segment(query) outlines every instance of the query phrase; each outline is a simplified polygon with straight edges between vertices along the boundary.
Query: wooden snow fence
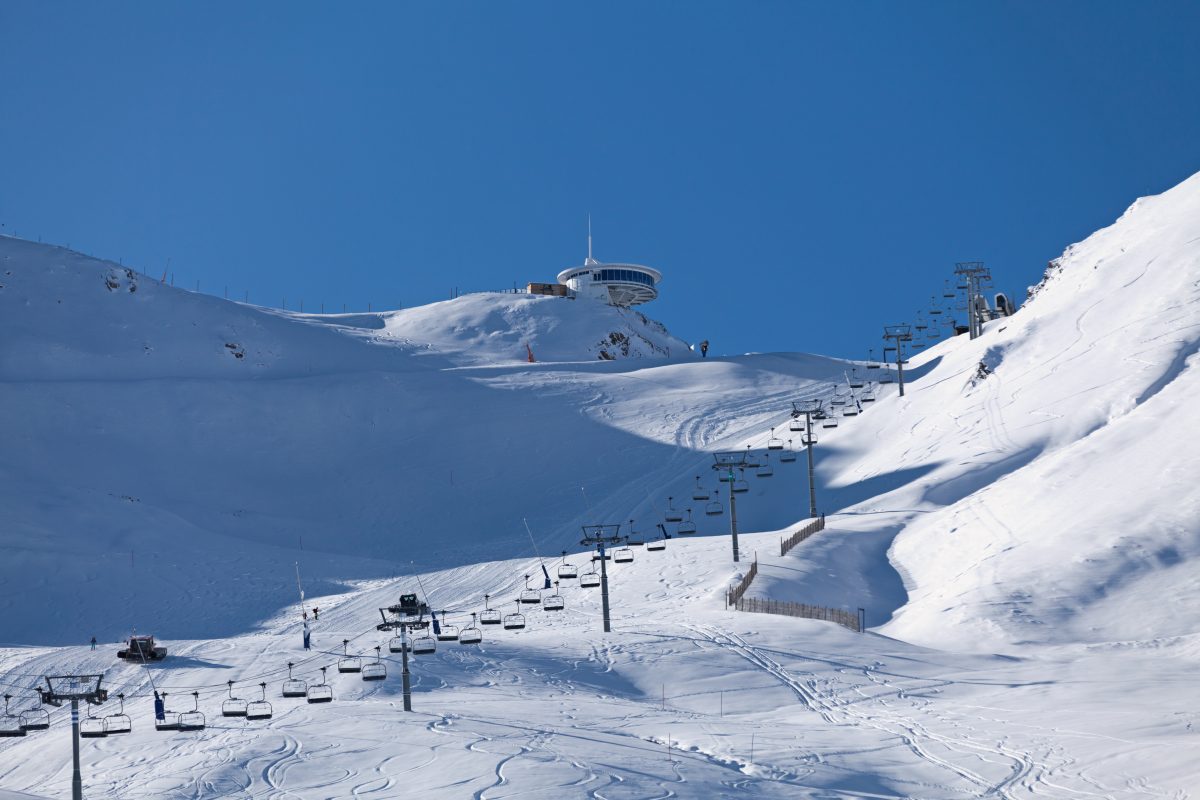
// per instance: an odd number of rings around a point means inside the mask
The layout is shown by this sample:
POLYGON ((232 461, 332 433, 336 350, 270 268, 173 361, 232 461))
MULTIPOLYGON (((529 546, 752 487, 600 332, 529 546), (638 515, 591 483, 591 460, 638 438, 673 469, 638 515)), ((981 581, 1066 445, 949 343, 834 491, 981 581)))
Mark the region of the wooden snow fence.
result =
POLYGON ((775 614, 834 622, 856 632, 862 632, 858 613, 842 609, 776 600, 753 598, 739 598, 733 605, 737 611, 775 614))
POLYGON ((791 549, 811 536, 825 528, 825 516, 823 515, 818 518, 810 522, 791 535, 781 540, 781 557, 786 555, 791 549))

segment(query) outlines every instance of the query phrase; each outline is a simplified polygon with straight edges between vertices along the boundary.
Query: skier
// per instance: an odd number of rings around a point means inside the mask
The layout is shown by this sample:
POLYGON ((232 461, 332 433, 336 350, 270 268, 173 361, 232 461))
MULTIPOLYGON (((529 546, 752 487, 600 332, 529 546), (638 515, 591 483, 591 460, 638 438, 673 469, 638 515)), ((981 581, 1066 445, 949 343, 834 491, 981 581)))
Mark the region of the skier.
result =
POLYGON ((314 616, 314 620, 319 620, 319 608, 314 606, 313 611, 314 616))
POLYGON ((154 692, 154 707, 155 719, 159 721, 165 721, 165 709, 164 702, 157 691, 156 689, 154 692))
POLYGON ((92 652, 96 650, 97 642, 96 636, 92 636, 90 642, 92 652))
POLYGON ((702 353, 702 358, 706 358, 709 347, 709 343, 706 339, 700 343, 701 354, 702 353))

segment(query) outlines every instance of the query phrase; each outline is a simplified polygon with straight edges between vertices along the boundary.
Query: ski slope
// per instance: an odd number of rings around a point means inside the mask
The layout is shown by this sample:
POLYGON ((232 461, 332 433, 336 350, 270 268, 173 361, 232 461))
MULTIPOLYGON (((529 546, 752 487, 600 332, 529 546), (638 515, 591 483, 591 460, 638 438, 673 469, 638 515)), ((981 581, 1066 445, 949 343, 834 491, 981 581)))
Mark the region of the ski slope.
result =
MULTIPOLYGON (((104 670, 109 689, 130 696, 134 733, 84 743, 88 797, 659 797, 1184 798, 1200 793, 1195 747, 1197 486, 1196 423, 1187 412, 1200 346, 1200 175, 1158 196, 1139 200, 1116 223, 1068 249, 1021 312, 913 356, 905 398, 888 389, 862 415, 818 435, 816 485, 829 527, 781 557, 777 542, 807 516, 806 462, 778 463, 738 504, 743 561, 731 562, 727 516, 696 516, 701 533, 611 567, 614 632, 600 631, 598 591, 564 581, 565 612, 528 611, 525 631, 486 630, 480 647, 449 643, 413 660, 414 713, 401 712, 396 662, 380 685, 330 672, 336 700, 324 707, 278 697, 288 660, 309 680, 339 659, 341 642, 368 656, 390 636, 373 630, 378 608, 415 589, 459 623, 488 603, 505 608, 563 549, 579 565, 578 525, 622 521, 649 536, 667 503, 695 509, 692 486, 715 488, 711 451, 749 447, 762 456, 772 427, 782 438, 792 400, 827 395, 851 364, 812 355, 765 354, 701 360, 654 322, 579 301, 487 294, 381 315, 304 315, 260 309, 175 290, 74 253, 2 238, 4 414, 2 574, 0 679, 26 708, 31 683, 47 671, 104 670), (757 557, 759 572, 747 596, 864 610, 869 630, 724 608, 724 590, 757 557), (151 687, 168 690, 172 709, 188 708, 194 690, 210 724, 203 732, 155 733, 149 715, 151 687), (115 662, 113 642, 133 627, 163 636, 173 655, 147 668, 115 662), (227 679, 246 697, 264 680, 276 715, 268 722, 225 721, 218 714, 227 679), (301 651, 293 563, 321 611, 313 652, 301 651), (612 362, 596 356, 613 331, 639 345, 612 362), (95 632, 104 644, 95 654, 78 644, 95 632)), ((0 789, 61 797, 71 775, 62 711, 48 732, 0 742, 0 789)))

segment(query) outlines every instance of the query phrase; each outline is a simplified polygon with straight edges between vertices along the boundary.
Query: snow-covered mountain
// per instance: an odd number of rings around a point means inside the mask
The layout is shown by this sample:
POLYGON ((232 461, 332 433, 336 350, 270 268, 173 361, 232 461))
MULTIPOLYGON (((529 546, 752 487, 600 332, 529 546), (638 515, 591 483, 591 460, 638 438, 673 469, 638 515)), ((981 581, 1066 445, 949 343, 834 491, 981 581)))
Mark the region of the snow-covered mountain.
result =
MULTIPOLYGON (((29 683, 49 670, 100 670, 139 707, 137 731, 88 746, 85 769, 96 797, 312 796, 535 797, 1186 797, 1200 790, 1193 759, 1198 553, 1197 424, 1188 412, 1200 344, 1200 176, 1194 176, 1066 251, 1017 315, 990 323, 976 341, 957 336, 912 358, 905 398, 886 387, 862 414, 818 435, 816 485, 830 527, 781 557, 777 540, 808 513, 804 461, 781 463, 738 501, 744 555, 759 562, 748 596, 863 610, 872 633, 860 635, 825 622, 725 610, 722 590, 747 569, 730 561, 727 516, 704 516, 692 488, 716 489, 710 451, 749 448, 762 455, 771 434, 787 438, 790 401, 827 394, 849 365, 813 355, 774 354, 703 360, 649 319, 584 301, 495 294, 376 315, 306 315, 268 310, 175 290, 123 268, 48 246, 0 238, 0 438, 1 640, 24 646, 0 650, 0 677, 27 707, 29 683), (557 553, 586 569, 577 526, 634 519, 640 532, 653 531, 669 498, 699 521, 701 536, 613 565, 614 633, 599 633, 597 592, 564 580, 567 612, 526 611, 531 625, 520 633, 489 630, 483 647, 446 646, 414 663, 417 715, 399 714, 395 676, 378 685, 339 675, 331 707, 281 701, 276 690, 290 660, 312 681, 342 650, 373 654, 376 608, 415 589, 461 624, 489 603, 510 610, 517 591, 557 553), (178 698, 197 690, 211 727, 189 738, 155 733, 144 718, 152 681, 178 698), (168 638, 173 657, 149 670, 64 642, 113 641, 134 626, 168 638), (217 709, 228 679, 244 694, 267 682, 278 712, 268 724, 222 720, 217 709), (299 650, 295 564, 322 607, 315 652, 299 650)), ((48 734, 0 746, 0 788, 55 793, 69 768, 39 741, 65 744, 60 719, 48 734)))

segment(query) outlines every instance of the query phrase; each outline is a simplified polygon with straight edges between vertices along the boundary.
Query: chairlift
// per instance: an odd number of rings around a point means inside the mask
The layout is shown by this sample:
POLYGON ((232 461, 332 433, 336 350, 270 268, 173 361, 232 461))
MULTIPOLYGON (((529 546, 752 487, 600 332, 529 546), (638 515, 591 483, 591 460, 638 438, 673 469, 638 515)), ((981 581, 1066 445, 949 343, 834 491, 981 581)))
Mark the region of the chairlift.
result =
POLYGON ((708 516, 718 516, 723 514, 723 503, 714 500, 706 505, 705 510, 705 514, 708 516))
POLYGON ((782 463, 789 463, 797 461, 797 455, 796 451, 792 449, 792 440, 788 439, 787 448, 781 453, 779 458, 782 463))
POLYGON ((884 385, 893 384, 896 380, 892 377, 892 373, 889 371, 880 379, 879 384, 884 385))
POLYGON ((426 655, 436 652, 437 642, 436 638, 428 635, 413 638, 411 653, 414 655, 426 655))
POLYGON ((692 512, 690 508, 687 511, 687 519, 679 523, 676 531, 677 535, 694 535, 697 531, 697 527, 692 518, 692 512))
POLYGON ((828 416, 825 420, 822 421, 822 427, 827 429, 838 428, 838 421, 836 417, 832 416, 828 416))
POLYGON ((497 609, 491 609, 489 605, 490 595, 485 595, 485 609, 479 615, 479 623, 485 625, 492 625, 501 624, 502 618, 501 612, 497 609))
POLYGON ((693 491, 692 498, 696 501, 707 501, 710 496, 708 490, 702 486, 700 476, 696 476, 696 487, 693 491))
POLYGON ((718 478, 719 482, 725 483, 729 483, 732 479, 730 472, 726 470, 722 470, 718 472, 718 478))
POLYGON ((124 712, 124 694, 122 693, 117 695, 120 705, 120 710, 116 713, 105 716, 105 726, 107 735, 117 735, 130 733, 132 729, 132 725, 131 718, 124 712))
POLYGON ((108 734, 106 721, 104 717, 93 717, 91 705, 89 701, 87 711, 87 716, 79 721, 79 734, 80 738, 105 738, 108 734))
POLYGON ((519 630, 525 628, 525 619, 524 615, 520 613, 520 602, 518 599, 517 604, 517 611, 511 614, 505 615, 503 621, 503 628, 506 630, 519 630))
MULTIPOLYGON (((9 702, 12 696, 9 694, 4 694, 4 700, 5 704, 4 713, 0 718, 0 737, 22 737, 27 735, 27 730, 22 726, 20 715, 10 712, 9 707, 9 702)), ((103 729, 103 720, 98 720, 101 724, 101 732, 103 729)), ((91 719, 89 707, 89 720, 91 719)), ((99 735, 104 736, 103 731, 99 735)))
POLYGON ((168 692, 160 692, 160 698, 163 702, 164 710, 162 719, 155 718, 155 727, 156 731, 175 731, 180 729, 180 713, 165 710, 168 696, 168 692))
POLYGON ((530 588, 529 585, 530 574, 525 574, 526 588, 519 595, 518 602, 524 604, 541 604, 541 599, 540 590, 530 588))
POLYGON ((843 416, 848 417, 853 417, 859 415, 859 410, 857 406, 853 405, 847 405, 843 411, 843 416))
POLYGON ((563 551, 563 562, 558 568, 557 574, 560 580, 575 579, 578 575, 577 567, 573 564, 566 562, 566 551, 563 551))
POLYGON ((818 443, 818 439, 815 433, 810 432, 805 434, 802 438, 802 442, 806 447, 810 447, 818 443))
POLYGON ((768 459, 765 457, 763 462, 756 471, 756 477, 763 478, 773 477, 774 471, 768 459))
POLYGON ((848 384, 850 389, 859 389, 863 388, 864 380, 857 372, 857 370, 852 370, 848 378, 848 384))
POLYGON ((229 698, 223 702, 221 711, 223 717, 245 717, 247 712, 248 701, 234 696, 232 692, 233 680, 227 681, 228 691, 229 698))
POLYGON ((364 665, 361 675, 361 679, 365 682, 381 681, 385 679, 387 675, 385 665, 382 661, 380 656, 381 646, 375 646, 376 659, 364 665))
POLYGON ((49 713, 39 702, 38 706, 27 710, 19 714, 19 723, 21 728, 26 731, 37 731, 49 729, 49 713))
POLYGON ((677 523, 682 521, 683 517, 682 511, 678 510, 673 507, 673 497, 668 497, 668 505, 664 515, 665 521, 668 523, 677 523))
POLYGON ((545 598, 542 606, 545 611, 562 611, 565 607, 565 603, 564 598, 558 593, 558 582, 554 581, 555 593, 545 598))
POLYGON ((437 633, 436 638, 440 641, 457 641, 459 637, 460 631, 458 626, 454 624, 448 624, 446 621, 447 618, 446 611, 443 610, 442 622, 440 626, 440 632, 437 633))
POLYGON ((282 683, 282 696, 285 698, 294 698, 305 697, 308 689, 307 682, 302 679, 294 678, 292 672, 294 664, 290 661, 288 664, 288 679, 282 683))
POLYGON ((731 487, 731 491, 734 493, 744 493, 749 491, 749 485, 744 476, 744 468, 739 471, 740 477, 734 481, 731 487))
POLYGON ((664 538, 660 538, 647 543, 646 548, 649 551, 662 551, 666 549, 666 541, 664 538))
POLYGON ((322 678, 321 683, 308 687, 306 695, 308 704, 332 702, 333 698, 332 687, 326 683, 326 673, 328 668, 323 666, 320 670, 322 674, 322 678))
POLYGON ((186 731, 203 730, 206 726, 206 720, 205 716, 198 708, 198 702, 199 692, 193 690, 194 706, 191 711, 184 712, 179 715, 179 731, 186 731))
POLYGON ((771 435, 767 442, 767 450, 781 450, 784 446, 783 440, 774 436, 774 427, 770 431, 771 435))
POLYGON ((861 403, 865 403, 874 402, 876 398, 872 389, 868 388, 861 394, 859 399, 861 403))
POLYGON ((396 653, 411 652, 411 644, 406 635, 392 637, 389 641, 388 646, 389 652, 396 653))
POLYGON ((247 708, 246 719, 251 720, 270 719, 273 715, 273 709, 270 703, 266 700, 265 695, 267 684, 261 681, 260 685, 261 695, 259 700, 248 702, 247 708))
POLYGON ((343 639, 343 656, 339 661, 337 667, 339 673, 360 673, 362 668, 361 658, 357 656, 349 656, 348 651, 348 639, 343 639))
POLYGON ((613 559, 614 563, 630 563, 634 561, 634 552, 627 546, 615 550, 613 554, 613 559))
POLYGON ((805 428, 805 422, 799 417, 794 417, 789 424, 789 430, 792 432, 802 432, 805 428))
POLYGON ((594 567, 589 571, 581 574, 579 580, 581 588, 595 588, 601 586, 601 576, 595 571, 594 567))
POLYGON ((465 645, 479 644, 482 640, 482 632, 477 626, 476 621, 477 617, 476 613, 472 613, 472 621, 470 626, 461 630, 458 637, 459 643, 465 645))

